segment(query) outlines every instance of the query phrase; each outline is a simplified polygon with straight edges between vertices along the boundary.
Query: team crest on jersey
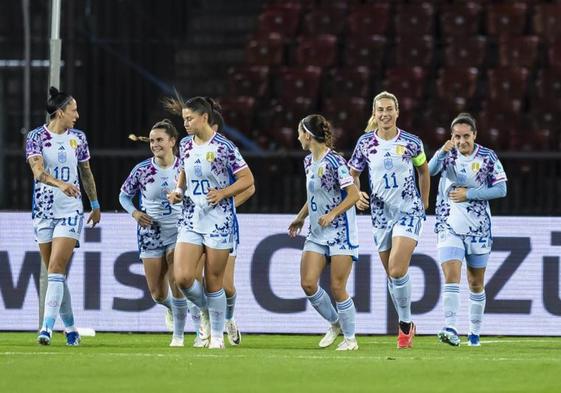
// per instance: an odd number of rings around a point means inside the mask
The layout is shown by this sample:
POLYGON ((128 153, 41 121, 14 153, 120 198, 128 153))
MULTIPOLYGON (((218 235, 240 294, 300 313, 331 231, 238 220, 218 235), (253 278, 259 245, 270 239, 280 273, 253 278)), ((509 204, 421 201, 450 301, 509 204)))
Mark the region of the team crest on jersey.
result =
POLYGON ((384 163, 384 168, 387 170, 389 170, 393 168, 393 162, 391 156, 391 155, 389 152, 385 154, 384 163))
POLYGON ((70 139, 69 142, 70 147, 73 149, 77 149, 78 145, 78 143, 76 139, 70 139))
POLYGON ((478 162, 474 162, 471 164, 471 168, 474 173, 478 172, 480 168, 481 164, 478 162))
POLYGON ((325 172, 325 168, 324 166, 320 166, 318 169, 318 171, 317 175, 320 177, 322 177, 323 176, 325 172))
POLYGON ((212 162, 214 161, 216 157, 216 153, 212 151, 210 151, 206 153, 206 159, 208 162, 212 162))
POLYGON ((402 145, 396 145, 396 154, 401 156, 402 155, 405 153, 405 147, 402 145))
POLYGON ((65 150, 63 146, 62 145, 59 149, 58 154, 58 162, 61 163, 65 163, 67 160, 67 155, 65 150))

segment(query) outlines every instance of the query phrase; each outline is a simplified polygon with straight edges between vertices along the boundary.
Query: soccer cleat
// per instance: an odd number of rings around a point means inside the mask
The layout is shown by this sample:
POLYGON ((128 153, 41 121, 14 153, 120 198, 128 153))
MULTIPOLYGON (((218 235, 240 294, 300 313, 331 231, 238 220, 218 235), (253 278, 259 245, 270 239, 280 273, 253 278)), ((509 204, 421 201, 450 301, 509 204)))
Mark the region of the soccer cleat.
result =
POLYGON ((210 340, 210 342, 208 346, 209 349, 225 349, 225 347, 223 337, 211 337, 210 340))
POLYGON ((174 325, 173 314, 171 310, 172 309, 166 309, 165 318, 165 323, 166 327, 169 332, 173 332, 174 325))
POLYGON ((184 339, 182 336, 181 338, 173 336, 172 339, 172 340, 169 346, 172 347, 184 347, 184 339))
POLYGON ((471 334, 471 332, 468 336, 468 346, 480 346, 480 336, 475 334, 471 334))
POLYGON ((397 342, 397 348, 400 349, 405 349, 412 348, 413 344, 413 338, 415 335, 416 328, 414 323, 412 321, 410 329, 409 334, 405 334, 401 329, 401 327, 399 328, 399 332, 397 342))
POLYGON ((232 320, 226 320, 225 323, 226 330, 229 343, 234 346, 239 345, 241 342, 241 334, 236 323, 234 319, 230 319, 232 320))
POLYGON ((51 335, 48 331, 44 330, 42 330, 38 336, 37 338, 37 342, 42 345, 50 345, 51 339, 51 335))
POLYGON ((64 332, 64 334, 66 338, 66 345, 69 346, 79 346, 80 344, 81 339, 79 333, 76 331, 72 331, 70 332, 64 332))
POLYGON ((203 339, 209 340, 210 336, 210 322, 209 317, 208 310, 201 310, 200 317, 201 318, 199 330, 198 335, 203 339))
POLYGON ((344 338, 344 340, 340 343, 336 349, 336 351, 347 351, 358 350, 359 347, 357 342, 355 338, 351 339, 344 338))
POLYGON ((197 334, 195 337, 193 344, 193 347, 196 348, 205 348, 209 346, 209 339, 203 339, 197 334))
POLYGON ((461 341, 455 329, 448 327, 446 327, 441 330, 437 335, 440 341, 440 342, 448 344, 452 346, 460 346, 461 341))
POLYGON ((333 344, 333 343, 341 332, 341 328, 339 324, 337 323, 330 326, 330 327, 324 336, 320 341, 318 345, 320 346, 318 347, 324 348, 328 347, 333 344))

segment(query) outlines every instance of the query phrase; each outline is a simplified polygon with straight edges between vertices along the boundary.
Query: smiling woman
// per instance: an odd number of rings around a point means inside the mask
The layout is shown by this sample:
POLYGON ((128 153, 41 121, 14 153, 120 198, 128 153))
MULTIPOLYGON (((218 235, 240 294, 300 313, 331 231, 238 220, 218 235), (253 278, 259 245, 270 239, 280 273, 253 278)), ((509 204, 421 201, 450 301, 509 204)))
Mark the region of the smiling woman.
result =
POLYGON ((481 325, 486 301, 484 286, 484 276, 492 246, 491 219, 489 200, 504 197, 506 193, 506 174, 496 154, 491 150, 475 143, 478 132, 475 119, 469 113, 461 113, 451 122, 451 138, 435 154, 429 163, 430 175, 441 175, 439 184, 436 208, 437 222, 435 230, 438 234, 438 256, 445 278, 443 297, 445 324, 443 328, 438 334, 440 341, 455 346, 460 345, 456 322, 459 305, 460 280, 462 262, 466 261, 470 296, 468 345, 479 346, 481 325))
POLYGON ((36 240, 39 245, 41 256, 48 270, 48 282, 45 305, 45 313, 40 333, 37 339, 40 344, 46 345, 50 344, 52 331, 56 318, 60 314, 65 326, 67 345, 79 345, 80 338, 74 324, 70 295, 66 282, 66 270, 74 249, 78 246, 83 224, 83 207, 81 197, 78 170, 93 210, 87 220, 95 226, 100 220, 100 210, 95 183, 89 164, 90 155, 85 133, 73 128, 79 117, 77 103, 74 97, 51 87, 46 109, 49 117, 49 123, 30 132, 27 137, 26 146, 26 156, 35 177, 32 214, 36 240))
POLYGON ((140 254, 144 267, 146 279, 151 295, 155 302, 167 308, 167 318, 168 328, 174 332, 170 346, 184 346, 184 329, 187 306, 187 302, 181 291, 176 287, 173 272, 173 262, 177 233, 177 223, 181 210, 180 204, 169 204, 167 197, 170 192, 175 189, 180 169, 180 161, 174 153, 177 149, 178 132, 170 120, 165 119, 153 125, 148 137, 129 136, 130 139, 149 143, 153 156, 135 166, 121 187, 119 198, 121 205, 138 223, 137 235, 140 254), (135 207, 131 199, 138 195, 140 208, 135 207))

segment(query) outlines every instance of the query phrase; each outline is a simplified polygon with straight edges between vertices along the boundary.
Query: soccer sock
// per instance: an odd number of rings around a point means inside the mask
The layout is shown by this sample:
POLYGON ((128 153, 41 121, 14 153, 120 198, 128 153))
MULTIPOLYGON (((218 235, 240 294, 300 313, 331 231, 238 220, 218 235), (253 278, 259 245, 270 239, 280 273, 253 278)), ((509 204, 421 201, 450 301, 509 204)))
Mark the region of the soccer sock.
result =
POLYGON ((173 311, 172 308, 172 296, 171 291, 172 290, 168 289, 168 293, 167 297, 163 300, 159 301, 155 298, 153 296, 153 299, 155 302, 164 306, 168 309, 173 311))
POLYGON ((41 330, 44 331, 52 332, 61 304, 64 294, 64 287, 65 277, 63 274, 51 273, 48 276, 48 284, 45 299, 45 307, 43 323, 41 330))
POLYGON ((64 285, 64 290, 63 297, 61 302, 59 314, 65 326, 65 331, 68 332, 76 331, 72 306, 71 301, 71 297, 67 283, 65 278, 64 285))
POLYGON ((187 306, 193 322, 194 328, 195 333, 198 334, 200 328, 201 322, 201 313, 200 308, 193 303, 191 301, 187 300, 187 306))
POLYGON ((478 293, 471 292, 469 297, 470 301, 469 314, 470 323, 469 324, 470 334, 480 335, 480 333, 483 316, 486 302, 486 295, 484 289, 482 292, 478 293))
POLYGON ((336 303, 340 324, 345 338, 350 339, 355 339, 355 327, 356 309, 353 300, 350 296, 348 299, 341 302, 336 303))
POLYGON ((195 280, 190 288, 181 288, 182 292, 184 293, 185 297, 201 309, 206 310, 207 306, 207 300, 205 295, 203 289, 202 285, 196 280, 195 280))
POLYGON ((226 300, 226 313, 225 320, 229 320, 233 319, 234 310, 236 301, 236 297, 237 293, 235 292, 231 297, 227 297, 226 300))
POLYGON ((178 298, 172 297, 171 304, 172 311, 173 315, 173 321, 174 325, 173 330, 173 336, 179 338, 183 338, 186 319, 187 307, 188 307, 186 298, 178 298))
POLYGON ((207 293, 208 307, 211 329, 211 337, 222 338, 224 330, 225 324, 226 302, 226 296, 224 290, 220 289, 219 291, 207 293))
POLYGON ((395 301, 397 306, 396 310, 398 314, 399 320, 400 322, 411 323, 411 285, 408 273, 406 273, 403 277, 397 278, 391 278, 393 286, 393 292, 395 297, 395 301))
POLYGON ((397 312, 397 305, 394 294, 393 290, 394 290, 392 281, 390 277, 388 277, 387 280, 387 289, 390 295, 390 297, 394 306, 394 308, 397 312))
POLYGON ((334 324, 338 322, 339 317, 334 307, 333 306, 329 297, 322 287, 318 287, 318 291, 314 295, 308 296, 309 301, 322 317, 332 324, 334 324))
POLYGON ((459 307, 460 301, 459 292, 460 294, 460 289, 459 284, 455 283, 448 284, 444 284, 443 295, 443 306, 444 310, 445 326, 452 328, 457 331, 456 325, 457 321, 457 315, 459 307))

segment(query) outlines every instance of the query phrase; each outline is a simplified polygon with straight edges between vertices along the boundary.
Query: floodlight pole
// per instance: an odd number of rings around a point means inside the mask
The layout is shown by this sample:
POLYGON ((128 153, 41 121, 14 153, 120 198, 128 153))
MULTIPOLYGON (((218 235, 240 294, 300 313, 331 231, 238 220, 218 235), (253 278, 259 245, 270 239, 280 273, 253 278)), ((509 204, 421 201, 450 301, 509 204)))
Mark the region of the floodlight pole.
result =
MULTIPOLYGON (((61 50, 62 44, 60 37, 60 35, 61 0, 51 0, 51 13, 50 42, 49 83, 47 88, 52 86, 60 89, 61 50)), ((39 311, 39 330, 41 327, 44 314, 44 306, 48 281, 48 274, 44 263, 41 260, 40 286, 39 311)), ((48 117, 46 121, 48 124, 48 117)))

